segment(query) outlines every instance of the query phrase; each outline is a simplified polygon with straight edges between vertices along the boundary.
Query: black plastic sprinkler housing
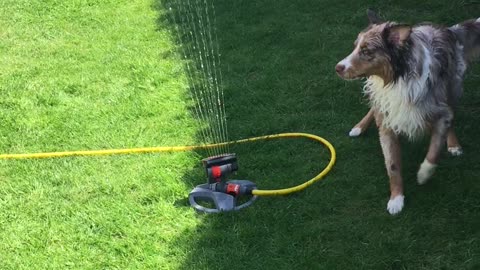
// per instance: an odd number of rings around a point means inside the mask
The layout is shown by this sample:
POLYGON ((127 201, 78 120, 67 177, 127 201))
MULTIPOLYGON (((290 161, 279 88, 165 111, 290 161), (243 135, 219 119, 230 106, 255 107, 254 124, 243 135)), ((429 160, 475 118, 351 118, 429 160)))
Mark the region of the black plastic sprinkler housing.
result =
POLYGON ((206 173, 208 184, 199 185, 192 190, 189 195, 189 203, 198 211, 208 213, 216 213, 239 210, 249 206, 258 198, 252 194, 252 190, 257 189, 256 185, 252 182, 247 180, 234 180, 226 181, 227 177, 238 170, 238 166, 237 159, 235 154, 224 154, 207 158, 202 161, 206 173), (213 204, 214 208, 209 208, 200 204, 201 202, 213 204), (245 203, 239 203, 239 198, 249 198, 245 203))

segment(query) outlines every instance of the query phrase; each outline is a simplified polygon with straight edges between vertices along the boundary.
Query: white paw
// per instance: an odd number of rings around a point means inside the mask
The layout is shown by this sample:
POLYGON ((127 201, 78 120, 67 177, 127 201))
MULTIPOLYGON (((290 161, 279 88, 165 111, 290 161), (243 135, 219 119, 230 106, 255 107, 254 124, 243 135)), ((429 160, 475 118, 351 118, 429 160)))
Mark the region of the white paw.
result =
POLYGON ((421 165, 419 170, 417 174, 417 180, 418 184, 422 185, 426 183, 428 180, 433 174, 434 173, 437 166, 438 165, 430 163, 426 158, 423 163, 421 165))
POLYGON ((352 137, 359 137, 357 136, 361 135, 362 131, 362 129, 358 127, 354 127, 354 129, 353 127, 349 133, 349 136, 352 137))
POLYGON ((459 156, 463 154, 463 151, 461 147, 448 147, 448 152, 453 156, 459 156))
POLYGON ((392 199, 389 200, 387 205, 387 209, 390 214, 393 215, 397 214, 403 209, 404 203, 404 196, 402 195, 398 195, 392 199))

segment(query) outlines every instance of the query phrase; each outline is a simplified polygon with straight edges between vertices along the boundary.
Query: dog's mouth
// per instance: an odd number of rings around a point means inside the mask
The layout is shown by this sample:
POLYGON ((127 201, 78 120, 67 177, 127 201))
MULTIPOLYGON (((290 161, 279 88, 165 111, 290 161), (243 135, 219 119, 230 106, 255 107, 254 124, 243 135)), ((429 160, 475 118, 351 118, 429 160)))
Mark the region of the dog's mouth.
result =
POLYGON ((337 73, 339 77, 341 77, 343 79, 348 81, 353 80, 358 80, 363 79, 368 77, 369 76, 364 73, 362 73, 358 75, 352 75, 354 76, 347 74, 343 74, 337 73))

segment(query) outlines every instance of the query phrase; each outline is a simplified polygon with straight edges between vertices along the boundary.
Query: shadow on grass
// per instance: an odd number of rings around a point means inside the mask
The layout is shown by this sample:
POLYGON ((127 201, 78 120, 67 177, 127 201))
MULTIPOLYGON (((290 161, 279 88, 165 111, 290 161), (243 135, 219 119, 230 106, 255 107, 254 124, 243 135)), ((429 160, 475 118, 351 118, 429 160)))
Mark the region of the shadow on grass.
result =
MULTIPOLYGON (((444 269, 452 268, 473 269, 480 266, 480 224, 478 191, 480 187, 474 176, 480 168, 472 162, 464 165, 458 160, 446 159, 434 182, 424 187, 419 187, 414 184, 415 171, 426 150, 426 142, 406 146, 405 171, 407 198, 406 211, 397 217, 390 217, 385 210, 388 192, 383 160, 375 130, 371 130, 364 138, 354 140, 347 137, 346 132, 367 110, 360 92, 360 83, 346 83, 336 78, 333 71, 334 64, 351 49, 351 41, 367 22, 363 11, 374 2, 342 1, 289 1, 285 0, 241 1, 214 1, 216 13, 218 41, 220 45, 226 108, 231 139, 236 139, 282 132, 307 132, 317 134, 331 140, 337 149, 339 159, 334 171, 323 181, 301 193, 283 197, 259 199, 255 205, 240 212, 217 215, 199 216, 204 222, 193 231, 185 231, 174 245, 184 247, 185 253, 182 269, 444 269)), ((328 161, 328 154, 322 147, 302 141, 283 141, 234 146, 231 150, 237 153, 240 163, 238 178, 254 180, 262 188, 278 188, 294 185, 315 175, 328 161)), ((379 6, 383 14, 408 21, 420 16, 424 21, 447 17, 447 24, 473 15, 470 5, 467 9, 461 2, 450 1, 442 6, 435 0, 423 2, 417 10, 408 2, 379 6), (450 15, 452 7, 460 11, 457 18, 450 15), (424 12, 434 7, 436 12, 424 12)), ((159 27, 175 28, 177 23, 164 14, 176 0, 158 2, 155 6, 159 12, 159 27)), ((205 177, 200 164, 181 178, 193 187, 204 182, 205 177)), ((475 130, 460 129, 459 133, 466 138, 475 138, 475 130)), ((461 108, 459 118, 470 126, 472 122, 461 108)), ((188 207, 187 200, 177 202, 178 207, 188 207)), ((480 95, 471 93, 470 98, 480 100, 480 95)), ((468 159, 480 158, 477 153, 468 159)), ((203 142, 199 134, 198 141, 203 142)))

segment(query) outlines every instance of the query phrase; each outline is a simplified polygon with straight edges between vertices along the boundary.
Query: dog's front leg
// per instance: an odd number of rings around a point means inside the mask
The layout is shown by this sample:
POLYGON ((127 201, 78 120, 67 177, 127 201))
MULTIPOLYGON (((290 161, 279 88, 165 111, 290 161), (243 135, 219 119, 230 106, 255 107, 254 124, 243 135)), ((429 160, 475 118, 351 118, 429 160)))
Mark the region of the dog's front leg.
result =
POLYGON ((389 178, 391 195, 387 205, 387 209, 389 213, 393 215, 399 213, 403 209, 404 203, 403 186, 403 182, 401 174, 401 156, 400 143, 398 137, 391 129, 387 129, 379 125, 379 131, 380 141, 385 161, 385 163, 389 178))
POLYGON ((365 132, 367 130, 374 118, 374 110, 372 109, 370 109, 368 113, 363 117, 361 121, 354 126, 349 133, 350 138, 351 137, 355 137, 359 136, 365 132))
POLYGON ((432 128, 432 132, 431 139, 429 147, 426 157, 421 165, 419 170, 417 174, 417 182, 420 184, 425 184, 435 171, 439 158, 441 150, 445 142, 448 132, 452 125, 453 117, 453 113, 449 110, 442 114, 434 124, 432 128))
POLYGON ((461 146, 458 141, 458 139, 454 130, 453 125, 449 128, 447 135, 447 148, 449 153, 453 156, 459 156, 463 154, 463 151, 461 146))

